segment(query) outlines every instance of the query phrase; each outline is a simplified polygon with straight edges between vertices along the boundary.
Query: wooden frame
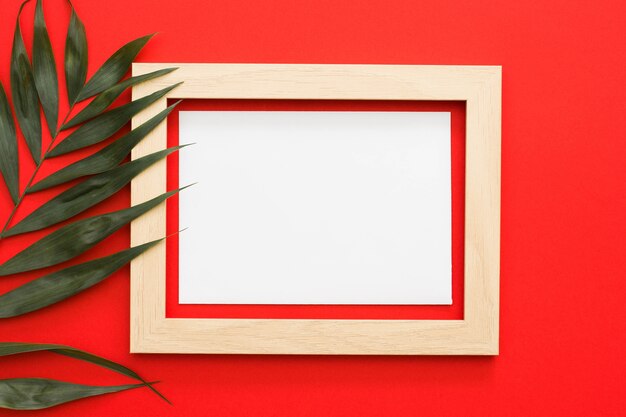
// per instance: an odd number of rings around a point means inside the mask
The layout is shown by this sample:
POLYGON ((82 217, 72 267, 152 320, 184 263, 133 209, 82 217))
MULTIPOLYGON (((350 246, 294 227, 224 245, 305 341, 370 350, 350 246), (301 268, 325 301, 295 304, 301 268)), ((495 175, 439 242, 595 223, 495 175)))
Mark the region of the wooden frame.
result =
MULTIPOLYGON (((255 64, 174 64, 138 63, 133 65, 133 76, 172 66, 180 68, 165 76, 133 87, 133 100, 180 81, 185 83, 132 119, 134 128, 166 107, 167 99, 331 99, 370 100, 457 100, 466 102, 466 168, 464 302, 464 320, 214 319, 165 318, 165 243, 160 243, 131 263, 131 352, 142 353, 339 354, 359 354, 498 355, 499 333, 499 277, 501 94, 501 68, 494 66, 329 65, 255 64)), ((132 181, 132 204, 138 204, 166 191, 166 163, 162 160, 132 181)), ((166 208, 164 203, 133 222, 131 228, 131 245, 135 245, 166 236, 166 208)), ((133 159, 166 148, 166 124, 163 123, 135 148, 133 159)))

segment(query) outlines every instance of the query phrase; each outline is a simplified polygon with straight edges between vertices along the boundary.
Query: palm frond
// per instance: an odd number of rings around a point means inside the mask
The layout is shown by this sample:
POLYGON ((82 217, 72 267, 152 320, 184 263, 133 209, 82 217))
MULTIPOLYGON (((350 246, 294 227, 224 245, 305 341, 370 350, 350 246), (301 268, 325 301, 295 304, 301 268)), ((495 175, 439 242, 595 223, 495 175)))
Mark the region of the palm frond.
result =
MULTIPOLYGON (((37 0, 34 15, 33 62, 32 67, 22 37, 20 18, 27 0, 20 6, 15 28, 11 65, 11 86, 15 114, 29 149, 36 162, 36 169, 22 194, 19 189, 19 164, 16 127, 13 121, 11 106, 0 83, 0 170, 15 206, 0 233, 2 239, 15 235, 46 228, 70 220, 67 224, 33 243, 0 266, 0 276, 28 271, 58 264, 72 259, 88 250, 102 240, 178 191, 167 193, 137 206, 73 222, 72 218, 118 192, 142 171, 181 147, 164 150, 125 164, 119 165, 137 143, 168 116, 172 106, 94 154, 84 158, 32 186, 32 182, 42 163, 48 158, 88 146, 109 138, 130 121, 132 117, 163 97, 178 85, 173 85, 135 101, 107 110, 123 91, 132 86, 165 75, 175 69, 167 69, 120 81, 128 70, 132 61, 153 35, 145 36, 128 43, 112 55, 85 84, 88 58, 85 28, 73 6, 66 41, 65 71, 67 76, 66 88, 71 107, 74 103, 97 95, 68 125, 78 128, 50 151, 51 145, 41 159, 41 119, 38 111, 41 106, 54 142, 57 134, 58 110, 58 80, 55 61, 43 11, 43 0, 37 0), (93 175, 56 196, 11 227, 11 221, 24 196, 35 191, 89 175, 93 175)), ((36 297, 36 291, 44 287, 32 284, 29 296, 36 297)), ((11 294, 12 299, 26 296, 24 292, 19 291, 11 294)))
MULTIPOLYGON (((73 260, 179 191, 170 191, 135 206, 79 220, 73 218, 117 193, 144 170, 183 146, 166 149, 123 164, 133 148, 164 120, 178 103, 173 105, 91 155, 84 157, 33 185, 34 179, 45 161, 49 158, 87 147, 111 138, 137 114, 164 97, 177 85, 170 86, 140 99, 112 108, 114 102, 130 87, 169 74, 175 67, 124 79, 133 60, 153 35, 144 36, 128 43, 117 51, 87 81, 88 53, 85 27, 71 2, 71 16, 65 43, 64 71, 69 108, 59 129, 60 102, 57 67, 45 19, 42 0, 35 0, 32 63, 25 48, 20 21, 27 0, 21 4, 17 16, 11 53, 10 84, 12 107, 4 87, 0 82, 0 173, 6 185, 14 207, 0 232, 0 239, 65 223, 38 240, 0 265, 0 276, 36 270, 73 260), (50 200, 15 224, 11 222, 21 203, 28 194, 78 179, 82 180, 50 200), (35 165, 35 169, 23 190, 19 186, 18 125, 35 165), (53 141, 42 153, 42 124, 41 108, 53 141), (77 114, 70 119, 75 104, 96 96, 77 114), (70 128, 76 128, 64 138, 59 134, 70 128)), ((92 386, 39 378, 0 379, 0 408, 27 410, 46 408, 74 400, 146 386, 167 401, 152 385, 129 368, 81 350, 61 345, 0 342, 0 356, 45 350, 92 363, 130 377, 141 383, 113 386, 92 386)), ((135 258, 163 240, 159 239, 128 249, 117 251, 106 256, 59 269, 28 282, 0 296, 0 320, 39 310, 78 294, 104 280, 135 258)))

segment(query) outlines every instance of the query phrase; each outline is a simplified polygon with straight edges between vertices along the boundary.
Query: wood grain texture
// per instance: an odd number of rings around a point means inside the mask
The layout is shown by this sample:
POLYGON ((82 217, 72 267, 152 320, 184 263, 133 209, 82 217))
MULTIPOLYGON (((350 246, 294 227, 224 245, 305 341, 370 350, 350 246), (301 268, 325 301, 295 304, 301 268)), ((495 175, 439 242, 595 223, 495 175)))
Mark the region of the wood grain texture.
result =
MULTIPOLYGON (((131 353, 209 353, 280 354, 497 355, 499 332, 500 185, 501 105, 501 67, 491 66, 338 65, 262 64, 179 64, 141 63, 133 65, 133 76, 172 66, 180 68, 163 77, 133 87, 133 100, 175 83, 185 82, 165 97, 132 119, 134 128, 166 107, 167 99, 234 99, 460 100, 466 102, 466 170, 464 299, 464 320, 327 320, 259 319, 193 319, 165 318, 165 244, 161 243, 131 263, 131 353)), ((162 161, 149 168, 131 183, 131 204, 138 204, 166 191, 166 162, 162 161)), ((165 236, 166 212, 164 203, 131 224, 131 244, 135 245, 165 236)), ((166 148, 167 130, 165 121, 141 142, 133 152, 133 159, 166 148)))

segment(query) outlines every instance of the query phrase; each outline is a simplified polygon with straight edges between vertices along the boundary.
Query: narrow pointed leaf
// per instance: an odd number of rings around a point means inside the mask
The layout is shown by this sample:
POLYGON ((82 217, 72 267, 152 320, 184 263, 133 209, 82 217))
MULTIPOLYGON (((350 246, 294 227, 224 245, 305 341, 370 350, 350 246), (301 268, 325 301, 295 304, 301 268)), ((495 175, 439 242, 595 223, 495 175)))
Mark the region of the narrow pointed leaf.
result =
POLYGON ((65 345, 31 343, 9 342, 0 342, 0 356, 5 356, 32 352, 47 351, 57 354, 88 362, 124 375, 139 381, 150 388, 154 392, 167 402, 170 402, 148 382, 132 370, 120 364, 90 353, 65 345))
POLYGON ((67 261, 85 252, 133 220, 161 203, 180 190, 175 190, 161 195, 141 204, 122 210, 77 221, 62 227, 39 240, 14 256, 0 266, 0 276, 14 274, 43 268, 67 261))
POLYGON ((77 101, 81 101, 93 96, 115 85, 127 72, 133 60, 145 45, 154 35, 152 34, 137 39, 126 44, 112 55, 97 71, 82 89, 77 98, 77 101))
POLYGON ((180 84, 177 84, 158 91, 140 99, 131 102, 104 113, 93 119, 85 123, 56 146, 49 154, 52 157, 57 156, 98 143, 112 136, 131 120, 132 117, 166 95, 170 91, 180 84))
POLYGON ((38 164, 41 159, 42 138, 39 102, 36 88, 31 66, 26 52, 19 21, 24 5, 30 0, 26 0, 21 6, 19 11, 15 28, 10 70, 11 87, 12 95, 16 116, 22 132, 34 161, 38 164))
POLYGON ((72 13, 65 44, 65 65, 66 85, 69 103, 74 105, 80 91, 83 87, 86 79, 88 64, 88 55, 87 42, 85 28, 82 22, 79 18, 73 6, 72 7, 72 13))
POLYGON ((76 126, 97 116, 107 109, 121 94, 125 90, 130 87, 149 80, 162 76, 176 69, 175 67, 156 71, 146 74, 126 79, 99 94, 80 112, 73 118, 63 126, 61 130, 65 130, 76 126))
POLYGON ((19 354, 43 351, 47 351, 91 363, 132 378, 147 384, 148 383, 135 372, 125 366, 93 354, 69 346, 56 344, 23 343, 19 342, 0 342, 0 356, 7 356, 19 354))
POLYGON ((179 102, 177 102, 161 112, 141 125, 89 157, 80 160, 56 172, 45 178, 30 188, 26 193, 33 193, 39 191, 88 175, 98 174, 114 168, 124 160, 135 146, 149 133, 164 120, 179 102))
POLYGON ((16 204, 19 198, 19 176, 18 153, 16 132, 13 117, 3 85, 0 82, 0 170, 8 189, 14 204, 16 204))
POLYGON ((60 270, 31 281, 0 296, 0 318, 14 317, 38 310, 73 296, 99 283, 134 259, 164 239, 160 239, 119 252, 113 255, 97 259, 60 270))
POLYGON ((42 229, 64 221, 90 208, 116 193, 129 183, 132 179, 148 167, 182 147, 174 147, 157 152, 127 163, 111 170, 92 177, 68 189, 41 206, 2 235, 6 237, 42 229))
POLYGON ((50 40, 47 29, 43 12, 43 0, 37 0, 35 13, 33 45, 33 73, 35 83, 46 120, 51 135, 56 135, 58 116, 59 97, 58 80, 55 61, 50 40))
POLYGON ((50 379, 40 378, 15 378, 0 380, 0 408, 16 410, 35 410, 44 409, 75 400, 142 387, 144 384, 135 384, 112 386, 93 386, 70 383, 50 379))

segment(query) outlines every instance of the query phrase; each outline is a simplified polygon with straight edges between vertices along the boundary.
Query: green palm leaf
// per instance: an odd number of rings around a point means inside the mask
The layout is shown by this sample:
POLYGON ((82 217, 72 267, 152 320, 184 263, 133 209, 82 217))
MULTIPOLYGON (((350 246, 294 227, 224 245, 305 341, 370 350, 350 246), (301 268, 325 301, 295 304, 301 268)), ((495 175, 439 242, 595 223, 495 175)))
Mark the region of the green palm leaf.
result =
POLYGON ((52 157, 62 155, 100 142, 110 137, 118 131, 131 120, 132 117, 166 95, 170 91, 180 85, 179 83, 172 86, 165 88, 140 99, 131 102, 104 113, 97 117, 85 123, 65 139, 48 154, 52 157))
POLYGON ((14 204, 16 204, 19 198, 19 176, 17 137, 13 117, 3 85, 0 82, 0 171, 4 179, 14 204))
POLYGON ((52 187, 84 176, 97 174, 114 168, 126 158, 134 147, 149 133, 164 120, 180 101, 161 111, 161 112, 144 123, 94 154, 78 161, 50 175, 29 188, 27 192, 32 193, 52 187))
POLYGON ((18 354, 42 351, 48 351, 57 354, 88 362, 132 378, 138 381, 149 388, 167 402, 170 403, 167 399, 148 382, 132 370, 120 364, 90 353, 66 345, 48 344, 9 342, 0 342, 0 356, 6 356, 18 354))
POLYGON ((84 85, 86 79, 88 63, 88 52, 85 28, 82 22, 79 18, 73 6, 72 7, 72 13, 66 39, 65 50, 65 64, 66 86, 69 101, 71 105, 75 104, 77 97, 84 85))
POLYGON ((99 283, 121 268, 133 259, 163 240, 162 239, 134 247, 109 256, 97 259, 60 270, 31 281, 0 296, 0 318, 8 318, 17 316, 41 309, 75 295, 99 283))
POLYGON ((75 400, 142 387, 144 384, 134 384, 114 386, 93 386, 70 383, 50 379, 38 378, 14 378, 0 380, 0 408, 4 408, 16 410, 37 410, 47 408, 75 400))
POLYGON ((126 209, 77 221, 71 224, 64 226, 44 237, 11 258, 0 266, 0 276, 14 274, 43 268, 67 261, 85 252, 136 218, 155 207, 180 190, 176 190, 165 193, 146 202, 126 209))
POLYGON ((146 74, 129 78, 104 91, 94 98, 86 107, 67 123, 62 126, 61 130, 65 130, 74 127, 99 115, 105 110, 120 96, 122 92, 128 88, 138 84, 167 74, 175 70, 176 68, 159 70, 146 74))
POLYGON ((6 237, 42 229, 64 221, 90 208, 116 193, 130 182, 133 178, 158 161, 181 148, 183 146, 179 146, 156 152, 125 164, 111 170, 92 177, 70 188, 41 206, 10 229, 4 232, 2 236, 6 237))
POLYGON ((39 102, 32 70, 22 37, 19 19, 24 6, 29 0, 25 0, 20 7, 15 28, 10 70, 11 88, 14 107, 18 122, 31 154, 35 162, 39 164, 41 157, 42 142, 41 122, 39 108, 39 102))
POLYGON ((81 101, 93 96, 111 87, 121 80, 128 70, 132 62, 139 52, 154 35, 152 34, 137 39, 126 44, 112 55, 98 70, 82 89, 77 98, 77 101, 81 101))
POLYGON ((57 128, 59 98, 58 81, 55 61, 49 36, 44 18, 42 0, 37 0, 36 7, 34 25, 33 50, 33 73, 35 83, 50 133, 55 137, 57 128))

